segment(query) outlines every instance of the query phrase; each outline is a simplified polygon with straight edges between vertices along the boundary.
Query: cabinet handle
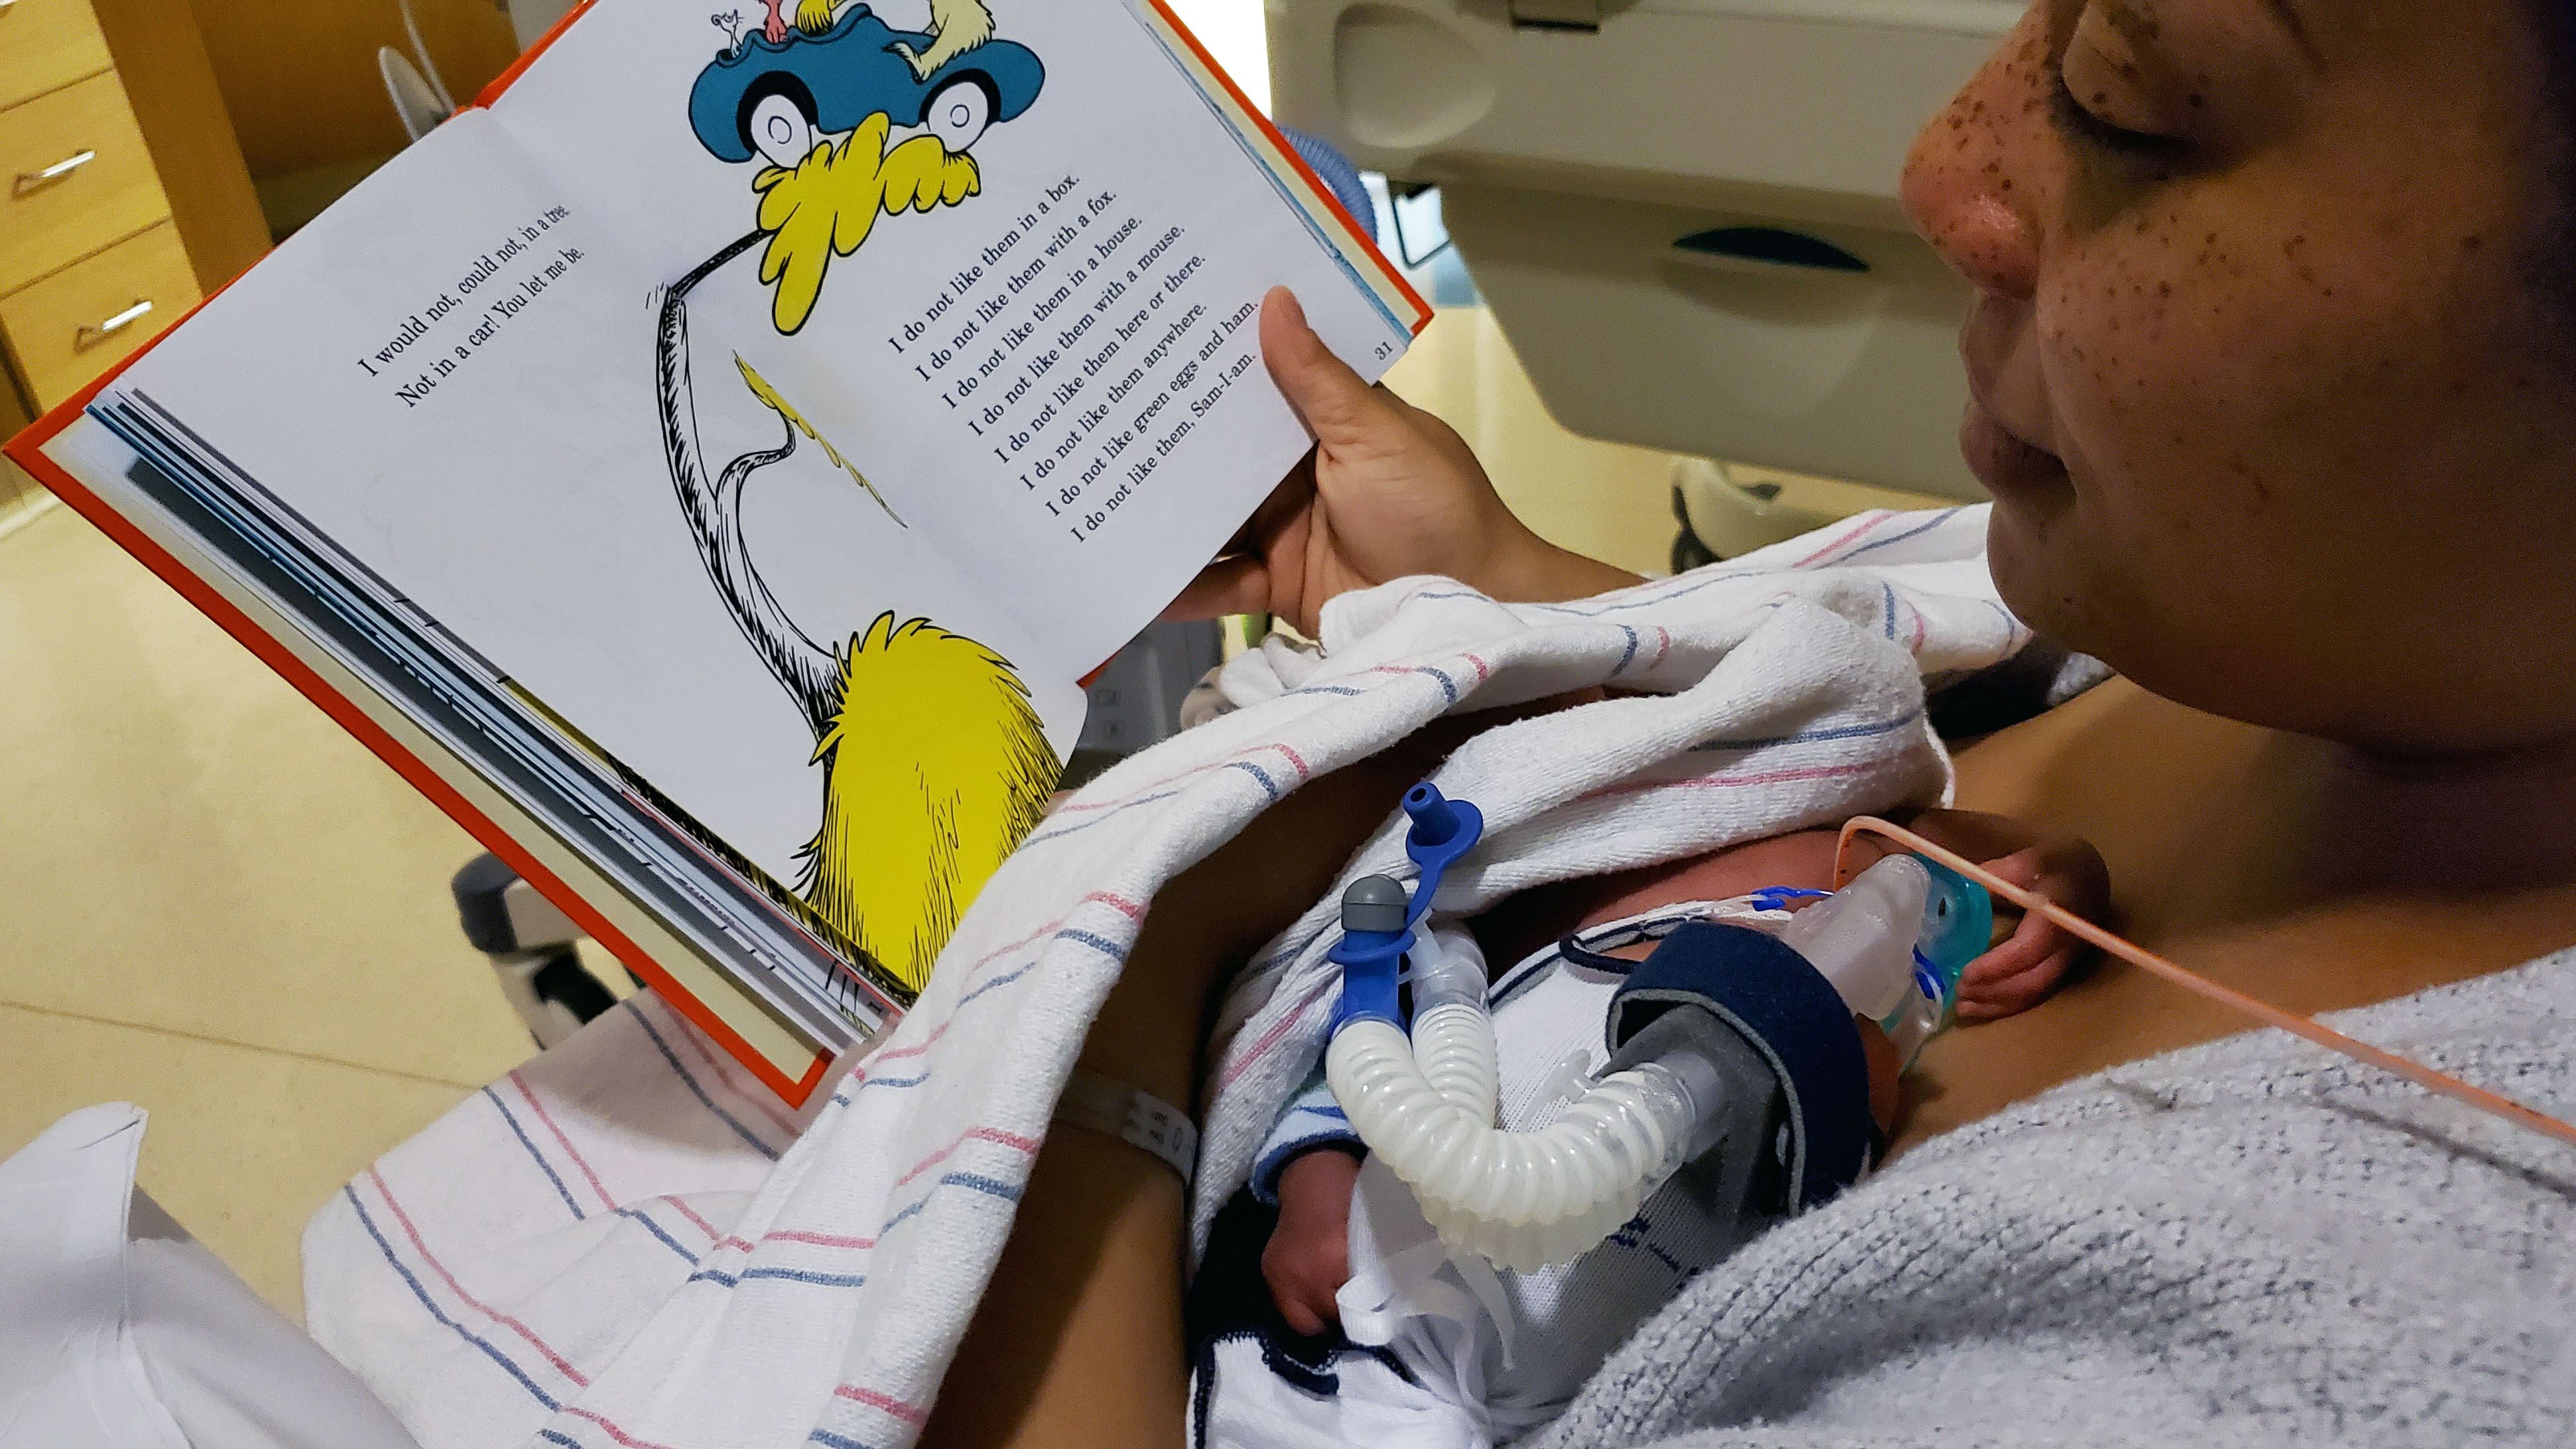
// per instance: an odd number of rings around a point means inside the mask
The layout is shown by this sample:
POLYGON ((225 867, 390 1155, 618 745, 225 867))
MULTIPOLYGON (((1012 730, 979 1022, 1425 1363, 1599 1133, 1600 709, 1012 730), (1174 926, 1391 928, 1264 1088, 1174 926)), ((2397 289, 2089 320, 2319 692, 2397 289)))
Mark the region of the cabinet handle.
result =
POLYGON ((15 179, 13 194, 22 195, 57 181, 97 159, 95 149, 85 149, 39 171, 19 173, 15 179))
POLYGON ((133 305, 97 324, 85 324, 79 328, 76 339, 76 350, 84 350, 101 342, 149 314, 154 309, 154 302, 139 298, 133 305))

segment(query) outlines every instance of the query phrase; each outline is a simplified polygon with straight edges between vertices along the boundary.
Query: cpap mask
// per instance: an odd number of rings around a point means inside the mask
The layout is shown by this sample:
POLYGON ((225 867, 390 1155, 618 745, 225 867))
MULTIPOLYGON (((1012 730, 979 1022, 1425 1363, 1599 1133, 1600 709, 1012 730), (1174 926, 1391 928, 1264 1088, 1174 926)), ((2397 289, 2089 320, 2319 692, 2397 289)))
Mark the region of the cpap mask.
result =
POLYGON ((1856 1017, 1879 1024, 1906 1064, 1950 1018, 1963 968, 1987 948, 1994 914, 1986 890, 1946 867, 1904 854, 1883 859, 1838 893, 1777 889, 1752 897, 1753 915, 1682 923, 1630 970, 1605 1021, 1612 1062, 1546 1126, 1519 1133, 1496 1127, 1499 1086, 1482 963, 1449 955, 1421 925, 1445 872, 1481 838, 1482 813, 1425 782, 1406 794, 1407 854, 1419 871, 1413 890, 1384 875, 1359 879, 1343 895, 1342 937, 1328 957, 1343 968, 1343 991, 1325 1057, 1328 1083, 1361 1140, 1410 1188, 1443 1242, 1521 1272, 1570 1261, 1599 1244, 1684 1165, 1715 1159, 1716 1180, 1756 1215, 1810 1206, 1860 1177, 1880 1146, 1868 1108, 1868 1067, 1856 1017), (1409 1020, 1398 987, 1411 985, 1409 1020), (1784 916, 1788 900, 1814 902, 1784 916))

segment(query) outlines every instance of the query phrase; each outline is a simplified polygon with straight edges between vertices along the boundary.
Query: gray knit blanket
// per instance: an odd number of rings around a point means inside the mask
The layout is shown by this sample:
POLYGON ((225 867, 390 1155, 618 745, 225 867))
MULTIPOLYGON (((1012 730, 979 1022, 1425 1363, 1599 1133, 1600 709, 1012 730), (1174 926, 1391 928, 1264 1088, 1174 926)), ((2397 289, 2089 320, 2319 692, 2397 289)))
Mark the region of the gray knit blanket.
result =
MULTIPOLYGON (((1921 1147, 1837 1201, 1780 1227, 1692 1285, 1607 1365, 1568 1413, 1536 1441, 1546 1449, 1586 1446, 1893 1446, 2576 1445, 2576 1152, 2268 1030, 2122 1066, 2068 1085, 1921 1147)), ((2576 951, 2515 970, 2333 1017, 2340 1028, 2561 1116, 2576 1116, 2576 951)))

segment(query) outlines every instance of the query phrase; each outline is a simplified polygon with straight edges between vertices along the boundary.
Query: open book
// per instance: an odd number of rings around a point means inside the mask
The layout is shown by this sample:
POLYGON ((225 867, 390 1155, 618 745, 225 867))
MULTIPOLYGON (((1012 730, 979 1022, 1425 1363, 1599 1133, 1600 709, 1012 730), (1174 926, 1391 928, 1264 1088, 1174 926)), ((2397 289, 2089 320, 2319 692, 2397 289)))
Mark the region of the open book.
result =
POLYGON ((10 445, 13 454, 349 726, 792 1102, 913 999, 964 906, 1039 815, 1082 722, 1079 680, 1122 646, 1214 554, 1309 444, 1262 365, 1254 322, 1265 289, 1288 284, 1334 350, 1374 379, 1429 318, 1424 306, 1155 0, 771 0, 718 17, 674 0, 597 0, 474 107, 406 151, 117 374, 10 445))

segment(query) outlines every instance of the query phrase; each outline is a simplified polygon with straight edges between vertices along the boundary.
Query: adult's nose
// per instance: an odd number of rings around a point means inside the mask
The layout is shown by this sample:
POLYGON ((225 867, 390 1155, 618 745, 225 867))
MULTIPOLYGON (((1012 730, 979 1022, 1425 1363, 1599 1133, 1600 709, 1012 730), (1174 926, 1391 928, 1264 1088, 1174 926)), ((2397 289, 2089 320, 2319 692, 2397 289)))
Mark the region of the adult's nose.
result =
POLYGON ((2027 301, 2035 289, 2041 234, 2036 218, 2048 156, 2045 41, 2027 19, 1952 102, 1918 134, 1903 173, 1900 198, 1916 229, 1952 268, 1982 291, 2027 301))

